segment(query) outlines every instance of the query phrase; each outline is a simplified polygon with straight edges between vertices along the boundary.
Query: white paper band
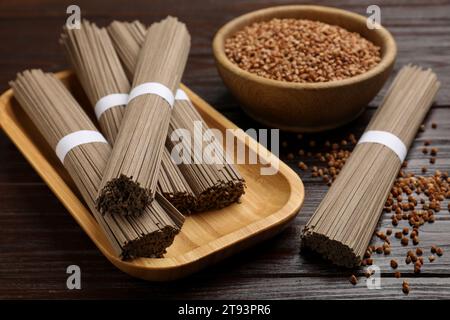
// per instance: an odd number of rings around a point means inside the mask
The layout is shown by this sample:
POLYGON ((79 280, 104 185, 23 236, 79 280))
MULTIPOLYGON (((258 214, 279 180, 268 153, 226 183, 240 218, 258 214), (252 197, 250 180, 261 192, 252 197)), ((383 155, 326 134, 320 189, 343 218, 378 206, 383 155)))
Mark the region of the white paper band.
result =
POLYGON ((80 145, 90 143, 97 142, 108 143, 102 134, 97 131, 87 130, 81 130, 69 134, 65 136, 60 140, 56 146, 56 153, 61 162, 64 163, 65 156, 74 148, 80 145))
POLYGON ((152 94, 157 95, 167 101, 171 108, 173 108, 175 98, 172 91, 161 83, 152 82, 148 82, 139 85, 133 88, 130 93, 128 98, 128 102, 139 96, 147 94, 152 94))
MULTIPOLYGON (((99 99, 95 106, 95 113, 98 120, 100 119, 103 113, 111 108, 118 106, 126 106, 129 101, 133 98, 146 93, 136 94, 131 98, 130 97, 132 93, 128 94, 120 93, 115 93, 103 97, 99 99)), ((174 100, 181 100, 190 101, 189 97, 187 96, 186 92, 181 89, 178 89, 174 98, 174 100)), ((163 97, 166 101, 168 100, 164 97, 163 97)), ((146 92, 149 93, 154 93, 152 92, 146 92)), ((161 96, 163 95, 157 94, 161 96)), ((168 88, 165 89, 169 90, 168 88)), ((167 98, 170 99, 172 98, 167 98)))
POLYGON ((128 103, 128 99, 129 95, 128 94, 118 93, 114 93, 116 94, 111 94, 103 97, 99 99, 95 106, 95 113, 98 120, 99 120, 102 114, 109 109, 113 107, 124 105, 124 106, 128 103))
POLYGON ((189 97, 187 96, 186 92, 181 89, 178 89, 175 96, 175 100, 183 100, 190 101, 189 97))
POLYGON ((384 131, 371 130, 364 133, 358 142, 358 144, 363 143, 376 143, 381 144, 386 146, 396 153, 402 163, 406 157, 407 153, 407 149, 404 143, 396 136, 390 132, 384 131))

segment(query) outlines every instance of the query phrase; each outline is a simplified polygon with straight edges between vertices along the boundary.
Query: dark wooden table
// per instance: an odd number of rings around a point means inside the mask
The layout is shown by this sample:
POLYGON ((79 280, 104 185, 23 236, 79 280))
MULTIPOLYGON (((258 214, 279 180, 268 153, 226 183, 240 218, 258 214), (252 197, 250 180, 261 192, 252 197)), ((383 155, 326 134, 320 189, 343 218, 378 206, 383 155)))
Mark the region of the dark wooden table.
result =
MULTIPOLYGON (((394 278, 388 265, 390 258, 377 258, 376 262, 382 269, 382 290, 368 290, 362 281, 354 288, 348 281, 349 271, 335 268, 317 258, 299 253, 299 236, 301 229, 327 191, 327 186, 307 173, 300 173, 306 188, 306 199, 302 210, 290 227, 278 236, 186 279, 171 283, 150 283, 132 278, 117 269, 105 259, 2 131, 0 137, 0 298, 169 298, 205 299, 223 298, 230 299, 275 298, 279 299, 352 298, 450 298, 450 213, 445 209, 438 214, 436 223, 425 226, 421 235, 421 247, 428 248, 433 244, 443 246, 445 254, 432 264, 425 264, 421 276, 414 276, 410 267, 406 267, 402 258, 406 249, 394 244, 394 256, 401 260, 399 269, 411 285, 411 293, 405 297, 401 291, 401 280, 394 278), (82 272, 82 290, 66 290, 66 267, 71 264, 80 265, 82 272)), ((192 49, 183 82, 241 127, 262 127, 243 114, 237 103, 227 91, 217 73, 212 56, 211 43, 214 34, 220 26, 234 17, 249 11, 278 4, 285 1, 212 1, 153 1, 77 1, 81 8, 82 16, 102 24, 118 19, 128 20, 137 19, 149 23, 171 14, 186 22, 192 35, 192 49)), ((382 22, 395 36, 399 49, 395 71, 410 62, 433 68, 438 74, 442 84, 437 100, 426 121, 427 127, 435 121, 439 128, 419 134, 408 156, 410 170, 419 173, 421 166, 428 163, 428 158, 421 153, 420 149, 424 139, 431 139, 440 150, 435 169, 450 170, 450 2, 446 0, 388 0, 378 2, 382 11, 382 22)), ((58 42, 59 31, 66 18, 66 7, 75 1, 46 0, 42 1, 24 1, 2 0, 0 4, 0 90, 5 90, 17 71, 32 67, 39 67, 49 71, 57 71, 68 67, 58 42)), ((360 134, 380 100, 382 93, 370 104, 367 112, 351 125, 324 135, 343 136, 351 132, 360 134)), ((365 14, 366 7, 374 2, 357 0, 322 1, 313 3, 334 6, 365 14)), ((387 214, 380 223, 385 226, 390 225, 387 214)), ((284 134, 283 139, 295 141, 295 136, 284 134)), ((294 169, 299 159, 289 162, 294 169)))

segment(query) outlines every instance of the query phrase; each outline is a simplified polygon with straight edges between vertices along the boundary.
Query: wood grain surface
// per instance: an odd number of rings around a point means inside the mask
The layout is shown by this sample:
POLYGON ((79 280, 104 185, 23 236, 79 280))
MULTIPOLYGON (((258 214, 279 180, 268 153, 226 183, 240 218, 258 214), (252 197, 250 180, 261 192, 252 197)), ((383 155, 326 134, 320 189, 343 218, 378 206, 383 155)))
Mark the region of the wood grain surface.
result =
MULTIPOLYGON (((134 279, 119 271, 103 257, 7 137, 0 130, 0 298, 69 298, 209 299, 220 298, 235 299, 340 298, 357 299, 376 298, 383 299, 450 298, 450 214, 446 209, 439 212, 436 223, 425 226, 421 235, 421 246, 426 248, 434 244, 441 245, 446 253, 432 264, 426 264, 418 277, 400 261, 400 269, 411 285, 411 293, 405 297, 401 291, 401 280, 393 278, 388 266, 390 258, 377 258, 376 262, 382 269, 381 290, 368 290, 362 281, 354 288, 348 281, 351 271, 332 267, 314 256, 299 253, 299 236, 301 229, 327 191, 326 184, 295 168, 300 157, 288 162, 301 176, 305 184, 306 198, 301 214, 282 234, 247 251, 183 280, 165 284, 156 284, 134 279), (66 267, 72 264, 80 265, 82 272, 82 290, 68 290, 66 286, 66 267)), ((218 76, 212 56, 211 41, 218 28, 233 17, 257 9, 290 2, 261 0, 253 1, 173 1, 140 1, 77 1, 83 16, 100 24, 105 24, 114 19, 140 19, 146 24, 171 14, 186 22, 192 35, 192 48, 183 82, 243 129, 264 127, 245 116, 218 76)), ((440 149, 435 169, 450 171, 450 0, 387 0, 377 2, 382 11, 382 22, 395 36, 399 50, 395 70, 410 62, 434 68, 443 84, 435 104, 426 120, 427 128, 434 121, 439 128, 419 134, 408 156, 410 170, 419 173, 422 166, 429 162, 420 149, 425 139, 430 139, 440 149)), ((17 71, 32 67, 39 67, 49 71, 58 71, 68 67, 57 40, 61 26, 66 20, 66 7, 74 1, 47 0, 43 1, 28 0, 22 2, 3 0, 0 4, 0 91, 5 90, 17 71)), ((321 135, 319 139, 342 137, 351 132, 360 135, 383 95, 386 88, 373 101, 365 114, 346 127, 321 135)), ((364 14, 366 9, 373 1, 362 0, 328 1, 307 1, 333 6, 364 14)), ((282 134, 283 139, 289 142, 288 150, 295 151, 302 146, 294 135, 282 134)), ((405 248, 394 248, 392 257, 402 260, 405 248)), ((380 224, 389 226, 389 216, 385 215, 380 224)))

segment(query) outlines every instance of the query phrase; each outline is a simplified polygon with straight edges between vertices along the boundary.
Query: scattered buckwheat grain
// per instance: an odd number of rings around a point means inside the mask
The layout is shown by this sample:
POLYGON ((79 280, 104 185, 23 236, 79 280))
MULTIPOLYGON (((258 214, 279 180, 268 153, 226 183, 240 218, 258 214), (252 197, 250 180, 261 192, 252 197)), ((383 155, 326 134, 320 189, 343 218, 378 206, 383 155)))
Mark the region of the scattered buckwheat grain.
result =
POLYGON ((302 161, 301 160, 298 164, 299 170, 300 168, 303 172, 304 171, 308 169, 308 166, 302 161))
POLYGON ((405 279, 402 284, 402 289, 403 293, 407 295, 408 294, 409 294, 410 289, 409 284, 405 279))
POLYGON ((396 269, 398 266, 398 264, 396 260, 391 260, 390 263, 391 268, 396 269))
POLYGON ((356 276, 354 275, 353 274, 350 278, 350 282, 352 285, 356 285, 358 281, 357 280, 356 276))

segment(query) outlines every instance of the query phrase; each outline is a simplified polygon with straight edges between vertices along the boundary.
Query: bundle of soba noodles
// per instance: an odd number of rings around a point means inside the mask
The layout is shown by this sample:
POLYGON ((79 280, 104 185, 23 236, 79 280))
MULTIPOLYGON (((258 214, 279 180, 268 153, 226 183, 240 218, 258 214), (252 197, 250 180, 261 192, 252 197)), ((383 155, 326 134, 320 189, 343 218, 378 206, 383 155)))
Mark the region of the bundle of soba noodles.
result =
MULTIPOLYGON (((214 145, 215 154, 214 159, 208 158, 207 152, 203 152, 206 144, 196 141, 183 141, 191 152, 188 161, 184 161, 178 166, 195 195, 195 206, 194 211, 202 211, 222 208, 239 201, 245 190, 245 181, 235 167, 227 160, 225 151, 218 141, 211 137, 210 143, 214 145)), ((108 28, 115 47, 130 77, 134 76, 141 46, 144 42, 146 31, 144 25, 137 21, 131 23, 114 21, 108 28)), ((166 145, 171 152, 181 138, 177 139, 177 128, 188 130, 192 138, 195 136, 195 125, 201 124, 201 134, 205 136, 209 129, 187 96, 182 90, 178 90, 172 112, 166 145)))
POLYGON ((435 74, 430 70, 426 70, 413 66, 406 66, 399 72, 384 99, 339 175, 304 229, 302 237, 302 246, 317 252, 337 265, 352 267, 360 264, 383 210, 384 204, 409 148, 434 99, 440 85, 435 74))

